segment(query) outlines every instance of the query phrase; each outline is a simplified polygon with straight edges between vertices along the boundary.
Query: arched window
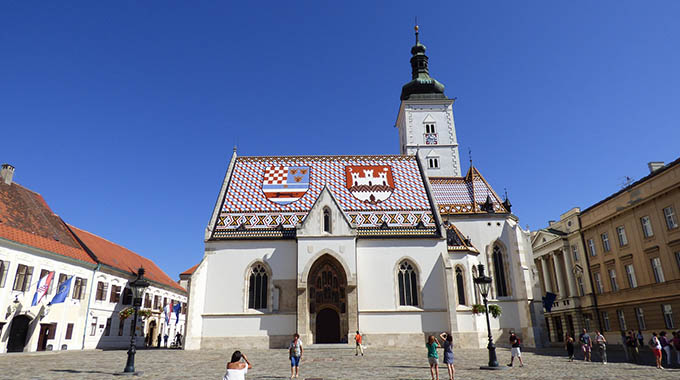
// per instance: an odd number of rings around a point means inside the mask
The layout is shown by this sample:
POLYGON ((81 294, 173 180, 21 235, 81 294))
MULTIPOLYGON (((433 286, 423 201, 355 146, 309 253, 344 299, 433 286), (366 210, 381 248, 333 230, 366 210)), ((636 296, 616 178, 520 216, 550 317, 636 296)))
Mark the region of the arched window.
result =
POLYGON ((400 305, 409 306, 418 306, 418 287, 417 272, 413 265, 406 260, 404 260, 399 265, 398 276, 400 305))
POLYGON ((461 305, 466 305, 465 288, 465 283, 463 273, 461 267, 456 267, 455 271, 456 277, 456 282, 458 298, 458 304, 461 305))
POLYGON ((251 268, 251 272, 249 278, 249 296, 248 307, 251 309, 267 309, 268 291, 268 275, 265 268, 262 264, 258 263, 251 268))
MULTIPOLYGON (((477 286, 474 286, 474 303, 477 304, 481 304, 481 296, 479 292, 479 290, 477 286)), ((472 266, 472 273, 473 279, 478 277, 478 274, 476 266, 472 266)))
POLYGON ((496 296, 499 297, 508 296, 508 291, 507 286, 505 269, 504 264, 504 255, 503 251, 500 246, 494 244, 492 257, 493 261, 494 271, 494 277, 496 288, 496 296))
POLYGON ((331 213, 329 209, 328 208, 324 208, 323 213, 323 228, 324 232, 331 233, 331 213))

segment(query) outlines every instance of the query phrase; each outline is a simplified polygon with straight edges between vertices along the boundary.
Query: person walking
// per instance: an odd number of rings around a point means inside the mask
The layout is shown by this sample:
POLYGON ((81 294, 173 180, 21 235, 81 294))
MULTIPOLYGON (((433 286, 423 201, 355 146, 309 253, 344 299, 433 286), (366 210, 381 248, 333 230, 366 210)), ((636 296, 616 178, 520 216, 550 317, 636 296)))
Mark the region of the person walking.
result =
POLYGON ((166 348, 168 347, 168 343, 169 337, 168 333, 165 333, 163 338, 164 342, 164 347, 166 348))
POLYGON ((659 369, 664 369, 661 364, 662 353, 661 352, 661 344, 657 336, 657 332, 653 332, 652 337, 649 342, 649 345, 655 357, 656 363, 656 367, 659 369))
POLYGON ((233 353, 230 361, 226 367, 226 373, 223 378, 223 380, 245 380, 245 376, 250 368, 252 370, 252 365, 249 361, 246 355, 237 350, 233 353))
POLYGON ((358 330, 356 331, 355 340, 355 345, 356 343, 355 352, 355 356, 358 356, 360 352, 361 356, 364 356, 364 352, 362 344, 362 336, 358 330))
POLYGON ((438 354, 437 349, 439 345, 434 335, 430 335, 428 338, 428 341, 426 345, 427 349, 427 354, 432 380, 439 380, 438 361, 438 354))
POLYGON ((570 363, 571 362, 573 362, 574 354, 574 339, 567 332, 565 339, 565 347, 567 351, 570 363))
POLYGON ((642 330, 638 330, 638 331, 635 337, 638 340, 639 346, 637 347, 642 348, 644 345, 644 337, 641 331, 642 330))
POLYGON ((666 331, 661 331, 658 338, 662 348, 663 352, 662 354, 665 354, 666 360, 666 364, 669 368, 671 365, 671 347, 669 341, 666 336, 666 331))
POLYGON ((639 352, 638 341, 635 336, 632 330, 630 330, 626 338, 625 344, 630 356, 631 361, 639 364, 639 352))
POLYGON ((161 347, 162 339, 162 335, 163 334, 159 333, 157 339, 157 348, 160 348, 161 347))
POLYGON ((446 366, 448 371, 449 376, 449 380, 454 380, 455 370, 454 366, 453 343, 453 336, 449 333, 441 333, 440 336, 443 342, 444 353, 443 362, 446 366))
POLYGON ((510 334, 509 341, 511 345, 511 361, 508 365, 509 367, 513 367, 514 358, 517 357, 520 363, 520 367, 524 366, 521 354, 520 343, 521 345, 520 339, 516 336, 515 332, 511 330, 510 334))
POLYGON ((291 342, 289 346, 289 358, 291 362, 291 379, 299 377, 299 366, 302 358, 303 352, 303 347, 298 333, 295 333, 291 342))
POLYGON ((676 351, 676 362, 680 367, 680 331, 677 331, 673 333, 674 337, 671 341, 676 351))
POLYGON ((588 331, 584 328, 582 333, 580 334, 579 339, 584 356, 584 361, 591 361, 591 356, 592 342, 591 338, 587 332, 588 331))
POLYGON ((596 331, 595 343, 596 343, 598 348, 598 352, 601 358, 603 364, 607 364, 607 359, 606 344, 607 342, 605 338, 600 332, 601 331, 597 330, 596 331))

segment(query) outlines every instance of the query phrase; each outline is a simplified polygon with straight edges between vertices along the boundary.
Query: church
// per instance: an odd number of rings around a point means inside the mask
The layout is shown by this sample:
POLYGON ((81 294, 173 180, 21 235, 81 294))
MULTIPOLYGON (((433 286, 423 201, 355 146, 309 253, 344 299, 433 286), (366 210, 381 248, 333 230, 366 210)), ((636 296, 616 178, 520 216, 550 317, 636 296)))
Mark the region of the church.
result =
POLYGON ((351 342, 355 331, 361 331, 366 345, 393 346, 422 345, 427 335, 451 331, 456 347, 483 348, 488 343, 485 314, 474 313, 473 305, 483 302, 473 282, 482 263, 493 280, 489 303, 501 306, 502 314, 490 322, 495 340, 506 343, 510 329, 516 331, 526 346, 541 344, 542 309, 528 231, 522 230, 506 196, 503 201, 473 165, 462 175, 453 114, 454 99, 446 97, 443 85, 429 75, 426 47, 420 43, 416 26, 416 42, 411 51, 412 80, 403 86, 397 122, 400 155, 336 156, 238 156, 235 148, 205 234, 205 253, 200 263, 183 274, 190 290, 185 348, 284 348, 296 331, 305 344, 351 342))

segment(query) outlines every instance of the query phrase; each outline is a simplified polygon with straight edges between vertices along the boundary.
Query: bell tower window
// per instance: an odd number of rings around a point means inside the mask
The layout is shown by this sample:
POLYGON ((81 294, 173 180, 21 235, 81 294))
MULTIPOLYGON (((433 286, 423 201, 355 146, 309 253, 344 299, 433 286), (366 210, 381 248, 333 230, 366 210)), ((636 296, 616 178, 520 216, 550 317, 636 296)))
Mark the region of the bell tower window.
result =
POLYGON ((429 157, 428 159, 427 157, 428 164, 428 168, 431 169, 438 169, 439 167, 439 163, 438 158, 434 157, 429 157))
POLYGON ((323 213, 323 228, 324 232, 329 233, 331 233, 332 229, 331 228, 331 213, 329 209, 328 208, 324 208, 323 213))
POLYGON ((425 125, 426 129, 426 133, 435 133, 435 124, 427 124, 425 125))

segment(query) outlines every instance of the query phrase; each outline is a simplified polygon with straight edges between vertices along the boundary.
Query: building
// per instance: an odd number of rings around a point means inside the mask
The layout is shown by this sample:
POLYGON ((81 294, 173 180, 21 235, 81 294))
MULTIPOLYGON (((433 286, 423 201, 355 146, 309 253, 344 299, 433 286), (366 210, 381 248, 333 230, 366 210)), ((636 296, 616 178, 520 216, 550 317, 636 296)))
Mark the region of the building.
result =
POLYGON ((146 335, 155 338, 156 331, 180 331, 184 323, 184 314, 180 313, 179 323, 167 325, 160 317, 160 308, 172 299, 184 306, 187 293, 148 259, 89 232, 67 224, 51 210, 42 196, 14 182, 14 167, 4 164, 0 172, 0 286, 0 352, 9 352, 106 348, 127 348, 130 342, 132 318, 120 318, 119 312, 132 304, 132 295, 126 284, 135 278, 132 272, 143 266, 150 284, 146 291, 143 307, 152 311, 152 317, 139 320, 137 344, 142 348, 146 335), (53 279, 47 291, 47 295, 32 306, 39 280, 51 274, 53 279), (48 305, 61 286, 69 280, 71 285, 65 302, 48 305), (155 302, 153 306, 149 301, 152 296, 155 302))
POLYGON ((186 348, 282 347, 297 331, 306 344, 348 342, 355 330, 361 330, 368 345, 420 345, 427 334, 450 331, 461 347, 482 347, 486 345, 486 317, 472 313, 472 304, 482 302, 472 283, 479 263, 486 265, 494 279, 491 301, 504 308, 500 319, 491 319, 494 336, 504 342, 508 329, 515 329, 529 346, 541 335, 535 324, 542 321, 540 303, 533 299, 539 285, 532 273, 533 264, 529 234, 521 229, 507 199, 503 203, 476 168, 471 166, 462 178, 453 115, 453 99, 446 98, 443 85, 429 75, 428 58, 416 32, 416 43, 411 50, 412 80, 403 86, 397 124, 402 155, 338 156, 272 156, 238 157, 235 149, 205 234, 205 254, 198 265, 181 274, 190 292, 186 348))
POLYGON ((599 324, 608 340, 619 343, 620 330, 639 329, 647 336, 653 331, 667 330, 671 331, 679 328, 680 298, 680 224, 677 213, 680 206, 680 158, 666 165, 662 163, 649 163, 650 174, 606 198, 581 212, 581 231, 587 248, 589 264, 599 312, 597 316, 599 324))
POLYGON ((550 292, 556 296, 553 303, 549 304, 550 310, 545 310, 546 328, 549 332, 550 341, 559 344, 563 344, 567 332, 572 337, 577 336, 584 327, 590 332, 597 326, 593 322, 596 315, 595 302, 588 269, 587 259, 584 254, 579 218, 580 208, 573 208, 560 216, 559 222, 551 221, 548 227, 534 232, 532 238, 532 244, 535 266, 538 272, 541 286, 541 294, 546 295, 550 292))

